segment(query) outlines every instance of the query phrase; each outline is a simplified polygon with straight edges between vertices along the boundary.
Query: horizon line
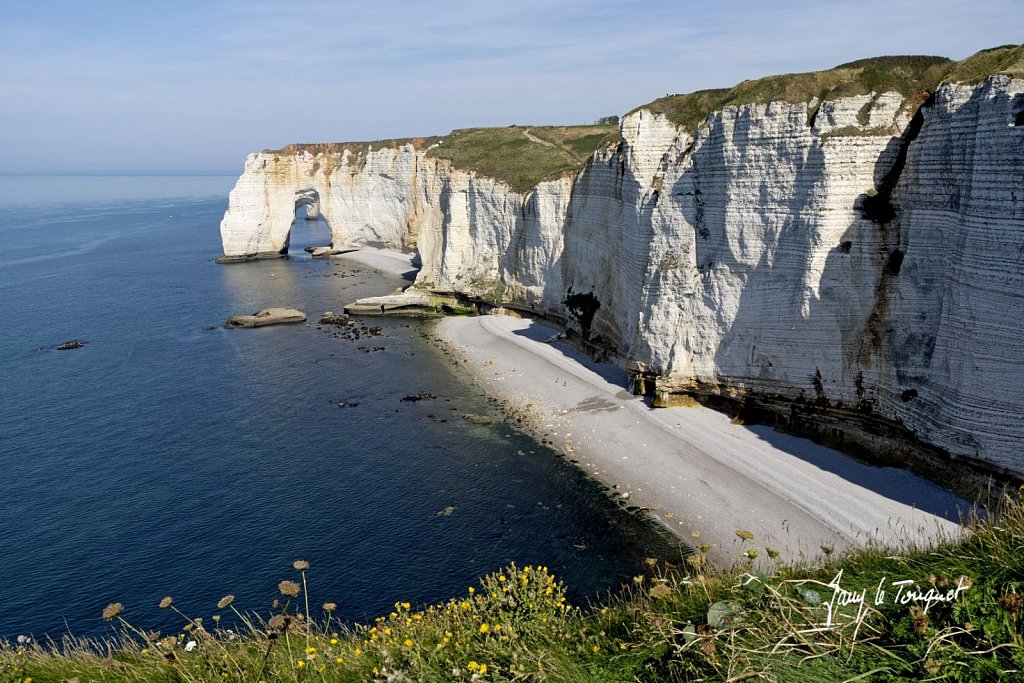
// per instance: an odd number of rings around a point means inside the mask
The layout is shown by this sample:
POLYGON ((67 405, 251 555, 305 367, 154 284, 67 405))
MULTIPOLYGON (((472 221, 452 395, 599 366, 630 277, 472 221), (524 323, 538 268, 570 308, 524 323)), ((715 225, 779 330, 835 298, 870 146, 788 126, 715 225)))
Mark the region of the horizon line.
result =
POLYGON ((157 171, 142 171, 125 170, 121 171, 0 171, 0 177, 147 177, 207 177, 236 176, 241 175, 239 171, 214 170, 208 171, 183 171, 179 170, 157 171))

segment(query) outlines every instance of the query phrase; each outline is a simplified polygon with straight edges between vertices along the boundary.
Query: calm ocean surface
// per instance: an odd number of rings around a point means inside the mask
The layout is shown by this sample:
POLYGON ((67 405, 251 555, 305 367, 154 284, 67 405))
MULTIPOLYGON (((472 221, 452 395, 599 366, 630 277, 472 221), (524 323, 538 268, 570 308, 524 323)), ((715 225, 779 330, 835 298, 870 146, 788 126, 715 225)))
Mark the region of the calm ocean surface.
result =
POLYGON ((338 339, 313 324, 227 331, 221 325, 231 315, 273 305, 301 307, 313 319, 359 297, 389 292, 402 280, 347 262, 311 261, 301 247, 329 241, 324 224, 297 222, 292 241, 293 259, 220 266, 219 224, 234 177, 0 177, 0 539, 0 639, 24 634, 97 636, 109 631, 99 612, 109 601, 123 602, 126 617, 145 629, 168 626, 156 604, 168 593, 191 616, 214 614, 218 599, 231 592, 243 608, 266 611, 295 559, 309 560, 312 602, 335 601, 344 620, 372 619, 400 599, 423 604, 461 594, 475 578, 510 562, 546 564, 570 585, 577 601, 618 585, 642 570, 643 557, 678 555, 678 548, 608 502, 575 468, 501 422, 477 389, 456 376, 447 361, 420 337, 428 322, 374 319, 384 334, 356 341, 338 339), (458 417, 463 412, 491 414, 497 423, 479 427, 458 417), (85 348, 59 353, 53 347, 72 338, 87 341, 85 348), (404 403, 400 397, 422 391, 438 395, 436 399, 404 403), (450 517, 436 514, 453 505, 450 517))

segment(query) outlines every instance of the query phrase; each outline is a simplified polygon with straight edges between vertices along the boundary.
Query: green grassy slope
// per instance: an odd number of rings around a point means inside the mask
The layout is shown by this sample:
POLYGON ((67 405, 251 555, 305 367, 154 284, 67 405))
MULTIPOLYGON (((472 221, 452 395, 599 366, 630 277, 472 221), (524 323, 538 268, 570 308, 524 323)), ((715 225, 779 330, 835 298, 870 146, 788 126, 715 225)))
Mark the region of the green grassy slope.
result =
POLYGON ((289 155, 302 151, 306 151, 315 154, 340 154, 346 150, 357 155, 364 155, 369 149, 396 148, 409 144, 418 149, 423 149, 444 138, 438 136, 433 137, 386 139, 371 141, 327 143, 305 143, 289 144, 282 148, 274 150, 264 150, 265 153, 289 155))
POLYGON ((526 193, 543 180, 575 172, 601 144, 615 134, 615 127, 610 125, 582 125, 578 126, 549 126, 457 129, 445 136, 421 138, 392 139, 367 142, 292 144, 280 149, 264 152, 286 156, 302 151, 318 154, 339 155, 346 150, 360 159, 369 149, 394 148, 409 144, 418 149, 429 149, 427 156, 451 161, 455 167, 504 181, 518 192, 526 193))
POLYGON ((729 89, 708 90, 687 94, 672 95, 656 100, 644 107, 663 114, 681 127, 693 129, 711 113, 727 106, 780 101, 795 103, 809 102, 815 97, 820 102, 847 96, 862 95, 874 92, 898 91, 908 98, 914 98, 918 93, 930 91, 939 84, 954 62, 942 57, 907 56, 903 57, 882 57, 856 61, 823 71, 773 76, 741 83, 729 89))
POLYGON ((711 113, 727 106, 778 101, 796 103, 833 100, 841 97, 893 91, 901 93, 908 100, 907 107, 914 108, 920 106, 931 92, 942 83, 960 82, 977 83, 994 74, 1006 74, 1016 77, 1024 77, 1024 45, 1010 45, 982 51, 958 62, 943 57, 923 56, 887 56, 854 61, 823 71, 780 75, 742 82, 731 88, 699 91, 663 97, 642 107, 664 115, 683 128, 694 129, 711 113))
MULTIPOLYGON (((412 605, 399 599, 390 612, 364 625, 342 625, 334 616, 334 604, 309 604, 304 591, 308 581, 315 587, 316 568, 300 562, 279 587, 282 603, 256 613, 240 611, 228 596, 201 614, 178 612, 181 627, 160 635, 147 631, 158 607, 109 605, 103 612, 121 634, 111 643, 0 644, 0 682, 48 681, 370 681, 784 681, 791 682, 944 680, 964 682, 1024 680, 1024 506, 1007 498, 1005 511, 988 523, 976 523, 965 538, 928 550, 877 549, 854 552, 817 568, 779 567, 769 573, 750 572, 747 558, 772 553, 749 532, 737 529, 747 548, 735 571, 714 572, 704 569, 704 554, 691 555, 689 567, 674 567, 650 557, 647 568, 624 590, 583 609, 566 601, 565 588, 545 567, 511 567, 487 576, 461 596, 436 605, 412 605)), ((175 612, 179 607, 167 597, 161 606, 175 612)))
POLYGON ((450 160, 453 166, 502 180, 519 192, 527 192, 542 180, 575 171, 616 129, 612 126, 588 126, 477 128, 456 130, 443 139, 440 145, 430 150, 426 156, 450 160))
POLYGON ((955 64, 945 77, 944 82, 955 82, 974 83, 981 82, 990 75, 1001 74, 1009 75, 1016 78, 1024 78, 1024 45, 1008 45, 981 51, 955 64))

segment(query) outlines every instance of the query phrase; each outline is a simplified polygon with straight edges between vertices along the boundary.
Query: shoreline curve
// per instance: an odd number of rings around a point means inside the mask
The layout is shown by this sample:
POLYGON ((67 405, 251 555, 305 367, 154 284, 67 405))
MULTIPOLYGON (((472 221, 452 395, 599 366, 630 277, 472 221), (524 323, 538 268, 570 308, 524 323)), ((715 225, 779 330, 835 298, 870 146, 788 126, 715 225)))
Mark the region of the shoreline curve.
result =
POLYGON ((593 478, 610 488, 614 495, 654 517, 690 546, 711 545, 706 554, 711 565, 727 568, 756 555, 755 566, 767 568, 775 562, 818 562, 828 555, 853 547, 879 546, 901 548, 932 545, 963 533, 958 521, 971 513, 970 503, 907 470, 865 464, 809 440, 778 433, 768 427, 734 425, 727 416, 703 407, 655 408, 626 391, 626 373, 612 364, 595 362, 558 340, 560 329, 539 320, 493 315, 476 317, 448 317, 435 322, 434 333, 451 357, 490 395, 503 401, 517 418, 527 413, 526 430, 549 442, 593 478))

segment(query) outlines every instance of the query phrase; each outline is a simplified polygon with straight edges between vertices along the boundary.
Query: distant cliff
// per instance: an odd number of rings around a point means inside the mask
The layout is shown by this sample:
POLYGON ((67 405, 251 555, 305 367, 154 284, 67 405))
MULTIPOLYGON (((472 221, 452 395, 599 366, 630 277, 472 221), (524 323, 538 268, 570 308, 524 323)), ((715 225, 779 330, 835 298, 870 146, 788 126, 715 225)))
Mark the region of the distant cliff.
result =
POLYGON ((370 245, 419 251, 423 265, 415 287, 465 294, 522 307, 563 321, 594 349, 614 355, 665 404, 685 392, 854 450, 900 459, 945 455, 1024 476, 1024 182, 1024 48, 1007 46, 957 63, 935 58, 887 58, 853 63, 827 71, 746 82, 733 89, 664 98, 624 116, 617 130, 505 129, 494 148, 536 154, 542 178, 491 171, 454 136, 376 144, 300 145, 249 155, 220 228, 226 257, 274 256, 285 250, 297 204, 312 204, 329 225, 335 245, 370 245))

